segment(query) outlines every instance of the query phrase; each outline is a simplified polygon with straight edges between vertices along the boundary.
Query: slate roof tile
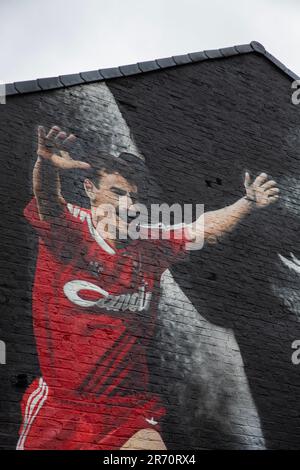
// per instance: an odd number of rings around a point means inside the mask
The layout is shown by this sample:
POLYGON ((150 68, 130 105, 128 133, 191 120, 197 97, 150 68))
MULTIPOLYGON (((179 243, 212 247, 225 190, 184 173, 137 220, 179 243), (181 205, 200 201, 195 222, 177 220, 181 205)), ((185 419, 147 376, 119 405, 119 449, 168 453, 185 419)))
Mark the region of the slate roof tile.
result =
POLYGON ((176 62, 174 61, 173 57, 169 57, 167 58, 157 59, 156 61, 160 68, 166 68, 176 66, 176 62))
POLYGON ((5 85, 5 90, 6 96, 9 96, 19 94, 19 93, 15 87, 14 83, 10 83, 5 85))
POLYGON ((146 61, 138 63, 138 65, 141 71, 143 72, 147 72, 160 69, 160 68, 156 61, 154 60, 150 61, 146 61))
POLYGON ((192 59, 191 58, 188 54, 183 54, 185 55, 181 55, 173 56, 173 58, 174 60, 177 65, 184 65, 190 63, 192 63, 192 59))
POLYGON ((224 48, 221 48, 220 51, 223 57, 228 57, 236 55, 240 54, 239 53, 236 49, 235 47, 228 47, 224 48))
POLYGON ((37 80, 30 80, 26 81, 14 82, 15 87, 19 93, 29 93, 39 91, 41 91, 41 89, 38 84, 37 80))
POLYGON ((131 64, 129 65, 121 66, 119 67, 122 74, 126 76, 134 75, 136 74, 143 73, 137 64, 131 64))
POLYGON ((235 48, 238 52, 238 53, 242 54, 249 53, 253 52, 253 49, 250 44, 242 44, 244 45, 240 45, 234 46, 235 48))
POLYGON ((212 50, 205 50, 204 52, 206 56, 210 59, 214 59, 221 58, 222 56, 222 54, 219 49, 216 49, 212 50))
POLYGON ((99 81, 103 80, 103 77, 99 71, 100 70, 92 70, 94 71, 89 71, 80 73, 81 76, 84 81, 87 82, 99 81))
POLYGON ((63 86, 62 82, 60 81, 58 77, 50 77, 48 78, 42 78, 37 80, 38 84, 42 90, 48 90, 62 88, 63 86))
POLYGON ((121 72, 119 67, 116 67, 112 68, 100 69, 99 72, 103 77, 105 79, 107 79, 121 77, 124 75, 121 72))
POLYGON ((193 62, 197 62, 207 60, 208 58, 203 51, 198 51, 200 52, 196 52, 190 53, 188 54, 193 62))
POLYGON ((62 82, 65 87, 82 84, 83 83, 84 83, 83 77, 82 79, 79 73, 77 74, 71 74, 59 76, 60 81, 62 82))

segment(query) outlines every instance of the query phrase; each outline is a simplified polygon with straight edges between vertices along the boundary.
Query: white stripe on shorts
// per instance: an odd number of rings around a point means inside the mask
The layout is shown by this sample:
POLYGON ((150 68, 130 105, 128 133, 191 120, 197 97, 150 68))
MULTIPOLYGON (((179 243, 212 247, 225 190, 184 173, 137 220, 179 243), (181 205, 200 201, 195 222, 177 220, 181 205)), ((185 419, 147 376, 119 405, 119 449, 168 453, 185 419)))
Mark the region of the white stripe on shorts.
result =
POLYGON ((40 410, 47 398, 48 394, 48 387, 45 381, 40 377, 38 388, 32 392, 27 401, 25 413, 24 420, 21 433, 17 445, 16 450, 24 450, 25 442, 33 422, 40 410))

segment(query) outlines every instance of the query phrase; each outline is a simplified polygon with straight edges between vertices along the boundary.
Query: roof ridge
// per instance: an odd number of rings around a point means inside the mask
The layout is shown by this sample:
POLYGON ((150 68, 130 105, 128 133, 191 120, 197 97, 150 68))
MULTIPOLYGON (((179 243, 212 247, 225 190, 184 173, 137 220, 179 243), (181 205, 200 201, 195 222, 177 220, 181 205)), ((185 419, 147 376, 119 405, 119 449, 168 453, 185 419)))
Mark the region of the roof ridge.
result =
POLYGON ((266 50, 262 44, 253 40, 250 44, 245 44, 211 50, 207 50, 163 58, 110 68, 96 70, 64 75, 57 77, 42 78, 34 80, 22 81, 6 84, 5 87, 7 96, 64 88, 81 84, 97 82, 125 76, 135 75, 168 68, 214 59, 225 58, 233 56, 255 52, 264 56, 283 72, 295 81, 300 77, 293 72, 266 50))

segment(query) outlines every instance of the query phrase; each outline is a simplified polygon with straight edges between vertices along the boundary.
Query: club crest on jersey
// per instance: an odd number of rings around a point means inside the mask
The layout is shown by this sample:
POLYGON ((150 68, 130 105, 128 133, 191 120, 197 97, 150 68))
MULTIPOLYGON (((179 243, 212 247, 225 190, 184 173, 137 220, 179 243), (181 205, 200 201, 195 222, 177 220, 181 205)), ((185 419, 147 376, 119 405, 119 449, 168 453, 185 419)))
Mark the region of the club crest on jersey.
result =
POLYGON ((111 295, 106 291, 98 286, 90 282, 79 280, 73 280, 65 284, 63 289, 65 294, 69 301, 81 307, 97 307, 97 308, 115 312, 118 311, 123 311, 140 312, 149 310, 152 292, 146 290, 145 285, 140 286, 136 292, 117 295, 111 295), (87 300, 80 296, 80 291, 95 292, 102 296, 97 300, 87 300))
POLYGON ((90 271, 93 276, 97 277, 103 272, 104 268, 101 264, 95 261, 91 261, 88 266, 88 270, 90 271))

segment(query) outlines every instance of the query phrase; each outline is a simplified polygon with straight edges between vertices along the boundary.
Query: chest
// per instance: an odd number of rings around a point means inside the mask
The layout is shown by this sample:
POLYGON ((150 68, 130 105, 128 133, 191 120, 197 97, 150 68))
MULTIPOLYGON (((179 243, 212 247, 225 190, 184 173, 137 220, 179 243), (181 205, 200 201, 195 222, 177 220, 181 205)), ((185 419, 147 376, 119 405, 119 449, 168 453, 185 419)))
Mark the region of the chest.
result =
POLYGON ((125 248, 119 249, 115 249, 113 253, 109 253, 95 241, 91 241, 82 245, 79 250, 73 264, 74 268, 89 278, 99 282, 111 292, 136 290, 140 285, 146 285, 148 289, 152 289, 155 283, 161 276, 159 261, 153 251, 141 243, 135 243, 125 248))

